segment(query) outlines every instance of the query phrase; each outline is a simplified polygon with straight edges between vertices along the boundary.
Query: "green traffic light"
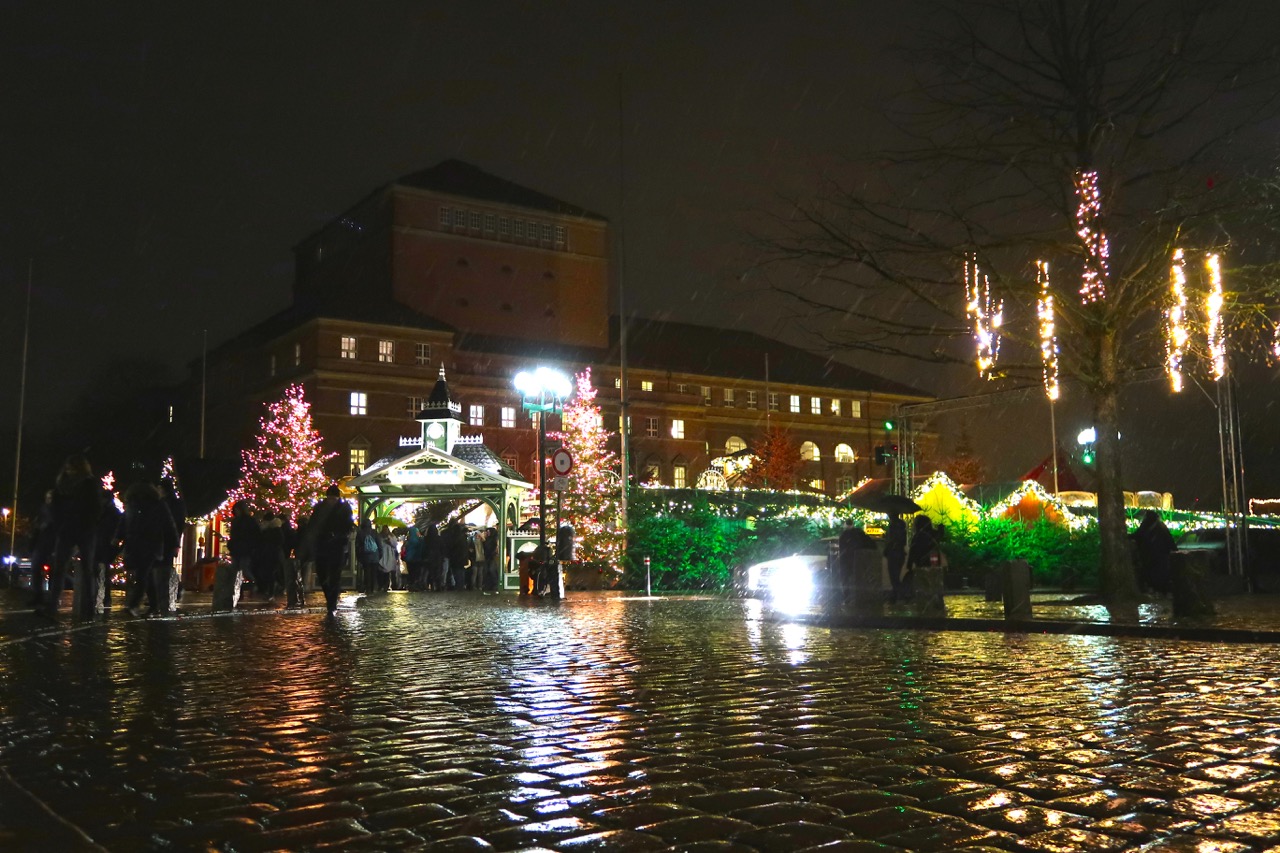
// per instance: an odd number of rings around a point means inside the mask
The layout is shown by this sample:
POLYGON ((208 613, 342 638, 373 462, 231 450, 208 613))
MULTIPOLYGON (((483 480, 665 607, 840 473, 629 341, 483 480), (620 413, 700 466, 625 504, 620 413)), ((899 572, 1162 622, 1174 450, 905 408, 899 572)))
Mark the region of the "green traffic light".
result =
POLYGON ((1089 465, 1093 464, 1095 453, 1091 450, 1086 450, 1082 455, 1082 460, 1084 464, 1089 465))
POLYGON ((889 420, 884 421, 884 427, 886 431, 893 431, 895 427, 894 421, 889 420))

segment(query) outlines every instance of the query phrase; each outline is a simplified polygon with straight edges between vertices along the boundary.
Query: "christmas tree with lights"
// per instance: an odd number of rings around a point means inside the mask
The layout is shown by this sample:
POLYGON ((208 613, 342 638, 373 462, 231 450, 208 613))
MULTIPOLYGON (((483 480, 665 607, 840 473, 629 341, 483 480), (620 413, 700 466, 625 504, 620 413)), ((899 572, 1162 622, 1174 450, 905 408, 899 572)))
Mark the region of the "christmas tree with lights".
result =
POLYGON ((241 479, 230 495, 231 501, 248 500, 258 511, 267 510, 277 514, 286 513, 296 521, 300 513, 322 498, 329 481, 323 464, 337 454, 323 452, 321 435, 313 426, 309 403, 305 400, 303 386, 295 384, 288 387, 280 400, 267 404, 268 413, 261 421, 255 447, 242 451, 241 479))
POLYGON ((569 487, 563 494, 562 517, 574 525, 577 541, 577 555, 580 560, 618 566, 626 538, 617 523, 620 512, 620 483, 617 471, 618 455, 607 448, 610 432, 604 428, 600 407, 595 401, 597 392, 592 385, 590 367, 580 373, 575 375, 577 394, 564 408, 561 421, 562 431, 549 434, 560 441, 573 457, 574 467, 569 477, 569 487))
POLYGON ((799 447, 786 429, 775 425, 769 425, 751 448, 757 460, 742 474, 741 484, 749 488, 785 491, 795 488, 803 463, 799 447))

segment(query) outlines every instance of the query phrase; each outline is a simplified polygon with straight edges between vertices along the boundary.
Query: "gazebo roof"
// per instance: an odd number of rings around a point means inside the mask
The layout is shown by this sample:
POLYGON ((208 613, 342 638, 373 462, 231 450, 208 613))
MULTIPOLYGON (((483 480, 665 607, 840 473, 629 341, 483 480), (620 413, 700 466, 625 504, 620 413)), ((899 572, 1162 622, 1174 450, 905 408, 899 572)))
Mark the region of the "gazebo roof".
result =
POLYGON ((365 495, 444 500, 493 495, 513 489, 522 491, 534 488, 533 484, 526 482, 519 473, 505 464, 476 437, 459 437, 451 454, 430 445, 417 448, 398 458, 377 463, 349 481, 347 485, 365 495))

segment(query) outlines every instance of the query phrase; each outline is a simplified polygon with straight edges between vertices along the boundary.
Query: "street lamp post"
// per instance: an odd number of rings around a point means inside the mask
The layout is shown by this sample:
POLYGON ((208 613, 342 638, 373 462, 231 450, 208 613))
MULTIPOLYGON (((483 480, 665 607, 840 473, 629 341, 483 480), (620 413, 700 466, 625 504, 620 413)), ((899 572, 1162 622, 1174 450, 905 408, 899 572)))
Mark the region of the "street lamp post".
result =
MULTIPOLYGON (((546 529, 546 416, 553 412, 562 411, 563 403, 572 393, 572 384, 569 378, 559 371, 545 367, 539 367, 532 371, 520 371, 514 378, 514 386, 521 396, 523 410, 538 413, 539 430, 538 439, 539 529, 539 551, 544 561, 548 555, 546 529)), ((553 598, 560 598, 559 577, 551 586, 553 598)))

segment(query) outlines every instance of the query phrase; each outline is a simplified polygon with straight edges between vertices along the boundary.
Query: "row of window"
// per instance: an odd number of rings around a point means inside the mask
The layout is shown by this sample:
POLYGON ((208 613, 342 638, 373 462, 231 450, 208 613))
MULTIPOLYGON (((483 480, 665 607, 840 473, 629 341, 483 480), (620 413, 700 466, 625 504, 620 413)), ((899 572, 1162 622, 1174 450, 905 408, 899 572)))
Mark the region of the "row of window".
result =
POLYGON ((439 210, 439 224, 442 230, 468 233, 472 236, 479 236, 489 239, 539 246, 563 251, 567 250, 567 232, 565 226, 556 224, 453 207, 441 206, 439 210))
MULTIPOLYGON (((368 396, 366 392, 352 391, 349 395, 349 414, 356 416, 368 415, 368 396)), ((468 422, 471 426, 484 427, 486 422, 486 407, 478 404, 469 405, 468 422)), ((516 408, 512 406, 500 406, 499 411, 499 425, 504 428, 516 428, 516 408)), ((411 396, 407 398, 407 413, 410 418, 415 418, 426 406, 427 398, 411 396)))
MULTIPOLYGON (((679 460, 673 462, 670 467, 671 476, 669 481, 664 481, 661 461, 650 458, 641 467, 638 473, 639 482, 669 485, 675 488, 687 488, 690 484, 690 474, 688 465, 679 460)), ((853 477, 843 476, 836 479, 837 494, 842 494, 851 490, 855 484, 853 477)), ((825 491, 825 481, 820 478, 808 480, 808 487, 818 491, 825 491)))
MULTIPOLYGON (((825 407, 823 397, 814 396, 809 398, 809 414, 822 415, 829 411, 830 415, 837 417, 843 416, 845 401, 839 398, 828 398, 825 407)), ((721 391, 722 406, 732 408, 737 407, 737 389, 724 387, 721 391)), ((789 396, 789 412, 798 414, 803 412, 803 395, 793 394, 789 396)), ((745 393, 745 409, 758 409, 758 391, 748 389, 745 393)), ((862 418, 862 400, 848 400, 849 418, 862 418)), ((781 395, 777 392, 768 392, 767 399, 769 411, 780 411, 781 395)), ((704 405, 714 406, 712 386, 699 386, 704 405)), ((650 380, 641 380, 640 385, 641 392, 651 392, 655 390, 654 382, 650 380)), ((682 383, 677 385, 677 393, 690 393, 690 386, 682 383)), ((621 378, 615 378, 614 383, 616 390, 621 388, 621 378)))
MULTIPOLYGON (((396 341, 380 338, 377 342, 377 360, 381 363, 396 363, 396 341)), ((341 359, 355 360, 359 358, 359 342, 357 337, 343 335, 340 339, 340 355, 341 359)), ((414 345, 414 364, 424 366, 431 364, 431 344, 417 341, 414 345)))

